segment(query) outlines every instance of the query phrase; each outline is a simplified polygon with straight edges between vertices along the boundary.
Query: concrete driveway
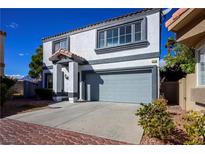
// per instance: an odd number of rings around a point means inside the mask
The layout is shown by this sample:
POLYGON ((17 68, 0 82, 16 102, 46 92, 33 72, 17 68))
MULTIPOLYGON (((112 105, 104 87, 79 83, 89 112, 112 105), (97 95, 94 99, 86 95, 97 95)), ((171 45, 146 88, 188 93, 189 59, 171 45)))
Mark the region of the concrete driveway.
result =
POLYGON ((51 104, 48 108, 36 111, 19 114, 8 117, 10 119, 18 120, 20 121, 58 128, 96 136, 119 141, 125 142, 133 144, 139 144, 142 137, 143 132, 142 128, 137 125, 138 118, 134 114, 139 106, 135 104, 115 103, 101 102, 97 102, 77 103, 73 104, 66 102, 51 104))

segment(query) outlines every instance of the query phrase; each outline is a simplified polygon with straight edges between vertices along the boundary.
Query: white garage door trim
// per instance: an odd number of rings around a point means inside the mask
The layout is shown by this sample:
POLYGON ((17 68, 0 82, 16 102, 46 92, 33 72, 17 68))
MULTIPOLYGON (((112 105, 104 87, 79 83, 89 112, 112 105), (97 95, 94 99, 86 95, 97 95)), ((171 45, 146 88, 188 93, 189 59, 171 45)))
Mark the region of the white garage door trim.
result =
MULTIPOLYGON (((112 73, 117 73, 115 72, 120 73, 132 72, 147 71, 151 71, 152 77, 151 88, 152 86, 152 100, 157 98, 158 96, 158 75, 157 66, 151 66, 147 67, 140 67, 121 69, 115 69, 103 70, 99 70, 95 71, 93 70, 83 71, 82 74, 82 78, 83 82, 86 82, 86 74, 90 73, 94 73, 103 74, 107 73, 111 74, 112 73)), ((86 90, 86 85, 85 88, 86 90)))

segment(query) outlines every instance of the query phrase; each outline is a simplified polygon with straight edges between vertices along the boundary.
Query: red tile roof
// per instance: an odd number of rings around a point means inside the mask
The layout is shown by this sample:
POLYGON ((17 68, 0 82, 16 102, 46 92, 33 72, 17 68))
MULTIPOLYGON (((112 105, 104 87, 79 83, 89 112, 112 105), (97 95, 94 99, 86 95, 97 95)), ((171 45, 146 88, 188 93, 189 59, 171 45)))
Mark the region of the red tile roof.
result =
POLYGON ((98 22, 94 24, 92 24, 79 28, 69 31, 58 34, 51 36, 49 36, 47 37, 41 39, 44 40, 55 37, 69 33, 85 29, 87 28, 96 26, 102 24, 107 23, 109 22, 118 20, 133 16, 134 15, 145 13, 151 11, 160 11, 160 9, 158 8, 148 8, 140 10, 139 10, 132 13, 127 14, 120 16, 109 19, 103 20, 105 21, 98 22))
POLYGON ((49 59, 50 61, 54 61, 62 59, 58 57, 61 56, 67 57, 71 59, 76 59, 76 58, 82 61, 84 61, 84 58, 81 57, 65 49, 60 49, 54 53, 49 59))
POLYGON ((175 21, 185 12, 189 9, 187 8, 181 8, 177 10, 172 16, 165 24, 166 27, 168 27, 175 21))

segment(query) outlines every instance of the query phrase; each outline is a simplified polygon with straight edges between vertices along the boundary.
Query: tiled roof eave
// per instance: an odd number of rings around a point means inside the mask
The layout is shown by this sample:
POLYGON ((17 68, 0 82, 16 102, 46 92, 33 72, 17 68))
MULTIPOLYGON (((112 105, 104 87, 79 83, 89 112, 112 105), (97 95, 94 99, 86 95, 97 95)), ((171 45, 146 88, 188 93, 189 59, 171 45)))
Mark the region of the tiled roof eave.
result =
POLYGON ((58 57, 60 56, 64 56, 62 57, 68 58, 73 60, 77 60, 79 62, 80 61, 84 62, 85 60, 85 59, 67 50, 63 49, 60 49, 54 53, 49 59, 51 61, 55 62, 60 60, 63 59, 58 57))
POLYGON ((165 28, 166 26, 167 28, 171 26, 173 23, 177 21, 177 19, 179 19, 181 15, 182 15, 189 9, 185 8, 181 8, 177 10, 172 16, 165 24, 165 28))
POLYGON ((123 19, 129 17, 139 14, 142 14, 148 12, 153 12, 157 11, 155 12, 162 10, 159 8, 149 8, 142 10, 127 14, 122 16, 116 17, 109 19, 106 20, 101 22, 96 22, 98 23, 93 24, 83 27, 79 28, 69 31, 58 34, 51 36, 47 36, 49 37, 42 38, 43 43, 44 42, 50 39, 62 36, 69 34, 80 32, 80 31, 85 30, 89 28, 93 28, 92 27, 94 28, 99 25, 108 23, 114 21, 123 19))

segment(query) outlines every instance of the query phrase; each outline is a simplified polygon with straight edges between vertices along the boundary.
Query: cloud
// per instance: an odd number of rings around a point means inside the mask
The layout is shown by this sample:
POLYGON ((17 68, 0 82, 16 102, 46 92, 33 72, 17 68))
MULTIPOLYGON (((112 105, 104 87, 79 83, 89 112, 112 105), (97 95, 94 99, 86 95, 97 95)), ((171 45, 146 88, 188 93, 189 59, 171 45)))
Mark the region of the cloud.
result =
POLYGON ((14 29, 18 28, 18 24, 14 22, 13 22, 8 25, 6 25, 6 27, 14 29))
POLYGON ((25 76, 18 74, 14 74, 10 75, 6 74, 5 76, 17 79, 21 79, 25 76))
POLYGON ((163 60, 165 59, 160 59, 160 67, 164 67, 166 64, 167 63, 163 60))
POLYGON ((18 53, 19 56, 24 56, 26 54, 22 53, 18 53))
POLYGON ((29 56, 30 54, 28 52, 24 53, 23 52, 19 52, 18 55, 22 57, 23 56, 29 56))

